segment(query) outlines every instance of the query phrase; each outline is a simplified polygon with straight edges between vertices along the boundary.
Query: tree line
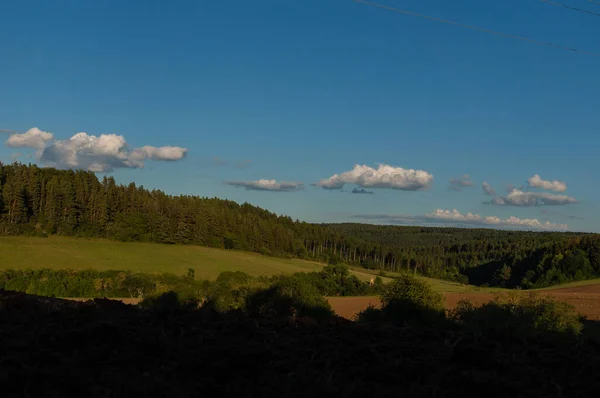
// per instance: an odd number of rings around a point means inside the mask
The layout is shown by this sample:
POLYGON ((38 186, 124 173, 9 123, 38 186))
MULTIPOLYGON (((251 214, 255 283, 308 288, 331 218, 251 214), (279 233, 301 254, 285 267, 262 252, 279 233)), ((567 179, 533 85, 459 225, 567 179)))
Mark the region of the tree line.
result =
POLYGON ((257 252, 268 255, 347 263, 373 269, 408 272, 458 282, 529 288, 600 276, 600 240, 598 235, 566 232, 535 232, 474 229, 368 225, 362 224, 312 224, 277 215, 259 207, 216 198, 182 195, 174 196, 155 189, 149 190, 132 182, 127 185, 117 184, 112 176, 99 179, 94 173, 81 170, 60 170, 17 163, 0 166, 0 235, 14 235, 23 234, 45 236, 49 234, 171 244, 186 244, 257 252))
POLYGON ((351 273, 346 265, 327 265, 320 272, 302 273, 264 277, 253 277, 243 272, 226 271, 221 273, 214 281, 195 279, 195 269, 190 268, 185 275, 177 275, 169 273, 153 274, 114 270, 103 271, 91 270, 11 269, 0 271, 0 290, 15 291, 39 296, 69 298, 121 298, 128 297, 142 299, 148 299, 172 292, 178 295, 181 300, 198 303, 208 300, 214 302, 216 308, 221 311, 239 309, 245 302, 248 295, 263 290, 267 290, 275 286, 288 286, 319 297, 330 296, 360 296, 379 294, 384 285, 380 277, 374 278, 372 282, 361 281, 351 273))

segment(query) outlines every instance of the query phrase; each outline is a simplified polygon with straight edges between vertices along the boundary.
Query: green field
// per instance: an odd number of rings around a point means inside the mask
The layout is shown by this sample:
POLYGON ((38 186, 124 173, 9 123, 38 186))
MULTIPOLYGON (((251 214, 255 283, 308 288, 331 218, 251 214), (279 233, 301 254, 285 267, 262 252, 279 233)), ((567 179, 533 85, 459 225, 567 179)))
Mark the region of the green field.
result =
MULTIPOLYGON (((20 269, 33 268, 68 269, 125 270, 148 273, 161 273, 168 272, 180 275, 185 274, 189 268, 194 268, 197 279, 215 279, 222 271, 242 271, 254 276, 284 274, 318 271, 324 266, 319 263, 294 259, 280 259, 247 252, 231 251, 195 246, 167 245, 148 243, 126 243, 97 239, 86 239, 52 236, 48 238, 20 237, 0 237, 0 269, 20 269)), ((502 289, 482 288, 434 279, 425 278, 436 291, 449 293, 460 292, 494 292, 502 289)), ((378 271, 372 271, 353 267, 350 271, 362 280, 367 281, 378 275, 378 271)), ((398 274, 387 272, 383 282, 388 282, 398 274)))
POLYGON ((124 243, 105 240, 68 238, 52 236, 48 238, 16 237, 0 237, 0 269, 18 269, 33 268, 68 269, 125 270, 148 273, 161 273, 168 272, 183 276, 190 267, 195 270, 197 279, 215 279, 222 271, 242 271, 255 276, 263 275, 267 276, 283 273, 306 272, 318 270, 323 266, 317 263, 299 260, 274 258, 252 253, 216 249, 194 246, 164 245, 145 243, 124 243))

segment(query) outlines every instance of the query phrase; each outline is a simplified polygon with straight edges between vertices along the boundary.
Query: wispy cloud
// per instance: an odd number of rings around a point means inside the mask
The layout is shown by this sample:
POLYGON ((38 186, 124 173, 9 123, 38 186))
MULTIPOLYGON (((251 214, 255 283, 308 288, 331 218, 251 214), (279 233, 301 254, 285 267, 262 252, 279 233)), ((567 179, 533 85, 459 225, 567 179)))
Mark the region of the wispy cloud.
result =
POLYGON ((236 168, 241 169, 247 168, 251 166, 252 162, 252 160, 243 160, 238 162, 237 162, 235 166, 236 168))
POLYGON ((356 218, 392 224, 409 225, 437 225, 471 227, 489 227, 503 229, 547 230, 568 230, 568 224, 558 224, 547 222, 543 222, 533 218, 520 218, 512 216, 504 219, 494 216, 483 216, 469 212, 464 214, 456 210, 436 209, 433 213, 415 216, 407 215, 367 214, 361 214, 353 216, 356 218))
POLYGON ((573 215, 568 215, 557 211, 545 209, 540 209, 540 213, 544 215, 549 215, 566 218, 582 220, 586 218, 573 215))
POLYGON ((485 194, 489 196, 495 196, 496 194, 495 190, 494 190, 490 184, 485 181, 482 184, 482 189, 485 194))
POLYGON ((311 185, 327 189, 334 190, 338 190, 343 188, 345 184, 355 184, 363 188, 384 188, 398 190, 414 191, 427 189, 433 181, 433 176, 427 172, 422 170, 406 169, 399 167, 395 167, 383 164, 379 165, 377 169, 364 165, 357 165, 351 170, 340 174, 336 174, 311 185))
POLYGON ((284 182, 286 181, 278 182, 274 180, 261 179, 256 181, 225 181, 225 184, 237 187, 241 187, 247 190, 256 190, 265 191, 284 192, 296 191, 303 188, 303 183, 297 182, 284 182))
POLYGON ((216 157, 211 158, 211 163, 216 166, 226 166, 230 163, 225 160, 219 157, 215 156, 216 157))
POLYGON ((471 181, 469 174, 466 174, 458 178, 455 178, 450 180, 449 188, 450 190, 459 191, 466 187, 471 187, 475 184, 471 181))
POLYGON ((356 194, 374 194, 374 192, 373 191, 362 188, 356 188, 352 189, 351 193, 356 194))

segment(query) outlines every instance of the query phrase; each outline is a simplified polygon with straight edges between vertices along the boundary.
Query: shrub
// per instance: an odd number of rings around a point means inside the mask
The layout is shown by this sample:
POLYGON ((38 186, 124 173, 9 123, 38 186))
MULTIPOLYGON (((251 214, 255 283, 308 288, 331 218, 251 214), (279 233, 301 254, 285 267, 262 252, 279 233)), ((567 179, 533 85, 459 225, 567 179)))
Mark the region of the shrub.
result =
POLYGON ((216 280, 208 289, 206 296, 206 305, 212 307, 219 312, 223 312, 235 310, 245 310, 247 297, 252 294, 271 285, 268 280, 261 278, 254 278, 249 275, 242 272, 225 272, 220 274, 216 280))
POLYGON ((162 313, 171 313, 181 309, 181 304, 177 293, 171 291, 160 295, 156 297, 147 298, 143 300, 138 304, 140 308, 151 310, 162 313))
POLYGON ((280 317, 289 316, 310 317, 316 320, 324 320, 333 316, 333 312, 328 302, 312 284, 307 279, 294 276, 282 278, 270 287, 255 292, 247 297, 245 305, 245 309, 249 315, 254 316, 280 317))
POLYGON ((131 297, 143 298, 148 295, 153 293, 155 290, 155 286, 150 276, 145 274, 131 274, 126 277, 122 284, 123 288, 129 293, 131 297))
POLYGON ((322 295, 331 296, 357 296, 367 294, 369 289, 369 284, 358 279, 355 275, 351 274, 347 266, 342 264, 335 265, 329 265, 323 268, 319 273, 315 274, 313 273, 308 275, 313 276, 315 280, 313 284, 317 286, 322 295))
POLYGON ((530 336, 541 333, 566 333, 572 335, 579 335, 583 329, 582 317, 577 313, 572 305, 532 293, 526 294, 513 293, 497 295, 492 301, 479 307, 468 301, 461 301, 451 314, 452 318, 467 327, 484 332, 525 336, 530 336))
POLYGON ((374 280, 374 282, 370 290, 374 293, 381 294, 383 291, 385 287, 383 280, 380 276, 377 276, 374 280))
POLYGON ((399 326, 408 324, 426 326, 436 325, 445 321, 444 299, 442 295, 433 291, 428 283, 410 275, 403 274, 393 282, 388 285, 383 287, 383 291, 380 297, 382 304, 381 310, 370 308, 358 314, 358 320, 364 322, 384 322, 399 326))
POLYGON ((386 306, 399 301, 410 301, 419 307, 436 310, 444 310, 444 298, 441 294, 434 292, 428 283, 423 280, 407 274, 402 274, 392 283, 385 287, 381 295, 382 305, 386 306))

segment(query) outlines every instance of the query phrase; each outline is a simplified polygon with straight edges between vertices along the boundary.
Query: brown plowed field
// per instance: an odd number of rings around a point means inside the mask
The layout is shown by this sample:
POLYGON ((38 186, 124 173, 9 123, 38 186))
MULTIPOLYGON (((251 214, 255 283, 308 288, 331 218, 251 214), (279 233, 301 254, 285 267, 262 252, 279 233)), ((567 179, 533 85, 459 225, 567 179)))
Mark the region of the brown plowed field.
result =
MULTIPOLYGON (((576 287, 560 288, 540 291, 539 293, 543 295, 547 295, 574 305, 577 311, 591 320, 600 320, 600 284, 576 287)), ((377 297, 330 297, 329 301, 335 312, 344 318, 351 319, 359 312, 370 305, 379 306, 380 304, 377 297)), ((492 299, 494 295, 490 293, 474 293, 444 293, 446 300, 446 307, 450 309, 454 308, 461 299, 469 299, 476 303, 482 304, 492 299)))

